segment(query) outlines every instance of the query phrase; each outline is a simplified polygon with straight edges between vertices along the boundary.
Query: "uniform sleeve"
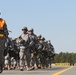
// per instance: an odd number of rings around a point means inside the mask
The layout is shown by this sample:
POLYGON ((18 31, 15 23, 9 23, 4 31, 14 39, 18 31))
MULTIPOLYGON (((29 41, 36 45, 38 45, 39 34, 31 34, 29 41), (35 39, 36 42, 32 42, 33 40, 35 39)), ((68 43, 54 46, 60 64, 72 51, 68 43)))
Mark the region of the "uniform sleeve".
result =
POLYGON ((37 36, 34 35, 30 36, 30 44, 31 46, 35 46, 36 42, 36 37, 37 36))
POLYGON ((6 23, 4 26, 4 33, 7 38, 9 34, 8 31, 6 23))

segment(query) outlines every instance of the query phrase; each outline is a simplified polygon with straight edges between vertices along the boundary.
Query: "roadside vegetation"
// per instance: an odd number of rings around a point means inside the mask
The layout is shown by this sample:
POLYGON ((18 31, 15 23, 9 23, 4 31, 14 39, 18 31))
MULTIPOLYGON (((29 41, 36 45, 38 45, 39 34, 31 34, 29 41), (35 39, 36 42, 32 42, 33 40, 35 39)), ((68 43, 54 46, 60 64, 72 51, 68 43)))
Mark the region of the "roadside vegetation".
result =
POLYGON ((71 53, 65 52, 67 53, 61 52, 60 53, 56 53, 55 57, 53 62, 56 63, 76 63, 76 53, 71 53))

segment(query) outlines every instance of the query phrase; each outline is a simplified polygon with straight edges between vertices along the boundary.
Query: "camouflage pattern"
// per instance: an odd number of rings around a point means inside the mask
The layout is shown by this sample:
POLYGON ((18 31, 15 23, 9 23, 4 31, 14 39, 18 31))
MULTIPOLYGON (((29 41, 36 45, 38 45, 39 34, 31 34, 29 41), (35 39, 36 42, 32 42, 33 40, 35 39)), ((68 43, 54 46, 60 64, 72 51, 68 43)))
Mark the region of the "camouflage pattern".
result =
POLYGON ((38 67, 38 63, 37 54, 37 50, 36 46, 37 42, 37 37, 34 33, 34 32, 33 28, 29 28, 31 29, 28 29, 28 33, 30 38, 30 45, 29 43, 30 47, 31 57, 31 69, 35 69, 33 68, 37 69, 38 67))
POLYGON ((26 33, 22 33, 20 37, 19 36, 20 42, 20 53, 19 51, 20 63, 20 64, 22 71, 24 66, 25 66, 25 58, 26 60, 27 65, 26 66, 27 66, 27 70, 31 69, 30 68, 30 59, 31 61, 30 56, 31 56, 29 46, 30 41, 29 40, 29 35, 26 33))
POLYGON ((22 33, 19 37, 15 38, 16 39, 8 38, 8 37, 8 33, 5 29, 6 34, 5 32, 5 36, 6 35, 4 38, 0 39, 1 43, 0 41, 1 45, 0 46, 1 51, 0 49, 1 54, 0 61, 0 65, 4 66, 4 54, 5 56, 5 67, 9 68, 8 69, 8 70, 13 69, 20 69, 22 72, 24 69, 31 70, 40 68, 44 69, 45 68, 51 68, 51 64, 54 58, 55 54, 53 45, 52 45, 50 40, 48 41, 43 37, 41 36, 43 35, 39 35, 38 37, 34 34, 34 30, 33 28, 27 29, 27 27, 23 27, 22 30, 23 32, 25 29, 26 33, 22 33), (28 29, 28 33, 27 31, 28 29))

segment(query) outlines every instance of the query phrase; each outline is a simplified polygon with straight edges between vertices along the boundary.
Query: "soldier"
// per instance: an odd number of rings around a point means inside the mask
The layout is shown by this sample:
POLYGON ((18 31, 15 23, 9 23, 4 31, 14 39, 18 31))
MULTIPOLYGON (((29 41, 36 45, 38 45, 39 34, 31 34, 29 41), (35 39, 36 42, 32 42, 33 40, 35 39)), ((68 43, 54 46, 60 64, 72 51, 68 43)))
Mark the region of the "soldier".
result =
POLYGON ((52 46, 50 39, 48 42, 48 59, 49 57, 48 63, 50 68, 51 68, 51 64, 54 59, 55 54, 53 44, 52 46))
POLYGON ((13 45, 12 38, 8 37, 6 40, 5 45, 5 52, 7 53, 4 53, 5 57, 5 70, 7 68, 9 71, 11 68, 11 57, 15 56, 14 55, 13 45), (8 60, 8 64, 6 63, 8 60))
POLYGON ((27 32, 27 27, 23 27, 25 28, 22 28, 23 33, 19 36, 20 42, 20 51, 19 55, 20 59, 20 70, 23 71, 24 70, 25 62, 25 58, 26 60, 27 65, 26 69, 29 70, 30 70, 30 58, 31 56, 29 47, 30 39, 29 41, 29 36, 27 32))
POLYGON ((0 73, 2 73, 4 65, 4 48, 6 39, 8 36, 8 32, 6 23, 4 19, 0 18, 0 73))
POLYGON ((44 69, 46 66, 46 64, 47 60, 46 60, 48 56, 47 49, 47 45, 45 41, 45 38, 43 37, 42 36, 40 42, 42 46, 41 53, 40 57, 41 67, 42 68, 44 69))
POLYGON ((19 69, 19 62, 20 58, 19 57, 20 47, 18 41, 19 43, 19 39, 17 38, 16 38, 12 41, 14 41, 14 46, 15 56, 14 57, 17 63, 16 66, 17 69, 19 69))
POLYGON ((31 29, 28 29, 28 33, 30 38, 30 45, 31 49, 30 47, 31 55, 31 64, 33 70, 35 68, 36 70, 38 66, 37 53, 36 45, 37 43, 37 37, 34 33, 34 32, 33 28, 29 28, 31 29))
POLYGON ((41 68, 42 64, 41 60, 42 62, 42 55, 43 43, 42 38, 41 40, 42 36, 40 35, 36 38, 38 38, 38 44, 37 42, 38 48, 37 47, 38 53, 38 61, 39 65, 38 63, 38 68, 41 68))
POLYGON ((18 49, 16 47, 15 41, 11 38, 7 39, 9 40, 7 47, 10 59, 10 61, 9 59, 10 63, 9 66, 10 64, 10 69, 15 69, 16 67, 17 62, 16 64, 16 62, 18 58, 18 49), (11 60, 12 60, 12 61, 11 62, 11 60), (12 66, 11 67, 11 65, 12 65, 12 66))

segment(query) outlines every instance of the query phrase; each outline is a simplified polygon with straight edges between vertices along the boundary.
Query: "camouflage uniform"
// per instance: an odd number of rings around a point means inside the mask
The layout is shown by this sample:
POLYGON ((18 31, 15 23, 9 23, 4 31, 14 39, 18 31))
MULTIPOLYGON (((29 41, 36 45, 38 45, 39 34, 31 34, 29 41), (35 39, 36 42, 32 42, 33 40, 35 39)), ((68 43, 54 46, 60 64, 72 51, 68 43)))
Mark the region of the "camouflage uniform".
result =
POLYGON ((11 64, 11 60, 10 59, 9 52, 5 57, 5 65, 4 69, 6 69, 10 70, 11 64))
POLYGON ((39 68, 41 68, 43 56, 42 54, 43 46, 43 41, 41 40, 42 36, 40 36, 42 35, 38 36, 38 44, 37 42, 38 48, 37 47, 38 53, 38 64, 39 68))
POLYGON ((32 32, 34 32, 33 28, 29 28, 31 29, 28 29, 28 33, 30 38, 30 45, 31 49, 30 47, 31 55, 31 64, 33 70, 34 68, 37 69, 38 65, 37 52, 36 48, 37 40, 37 36, 32 32))
MULTIPOLYGON (((29 46, 29 36, 26 31, 24 34, 23 32, 19 38, 20 38, 20 51, 19 55, 20 59, 20 65, 21 69, 20 67, 21 71, 22 71, 25 65, 25 58, 26 60, 27 66, 27 70, 30 70, 30 58, 31 56, 29 46)), ((25 27, 21 30, 26 30, 27 31, 27 28, 25 27)))
POLYGON ((16 38, 12 41, 14 41, 14 45, 15 55, 15 59, 17 63, 16 65, 18 66, 16 66, 19 70, 19 65, 20 67, 19 62, 20 58, 19 57, 20 47, 18 41, 19 43, 19 39, 17 38, 16 38))
POLYGON ((50 40, 47 42, 48 46, 48 62, 49 68, 51 68, 51 64, 54 59, 55 54, 53 45, 51 44, 50 40))
POLYGON ((4 56, 5 54, 5 62, 8 61, 9 63, 9 64, 5 64, 5 70, 7 68, 8 68, 10 71, 11 67, 11 57, 12 57, 14 52, 13 51, 13 45, 12 38, 8 37, 6 40, 5 44, 5 48, 4 52, 5 50, 4 56), (7 67, 6 68, 6 65, 9 66, 7 67))

